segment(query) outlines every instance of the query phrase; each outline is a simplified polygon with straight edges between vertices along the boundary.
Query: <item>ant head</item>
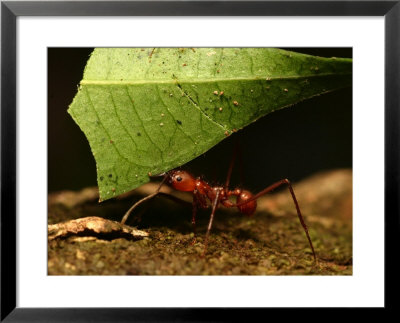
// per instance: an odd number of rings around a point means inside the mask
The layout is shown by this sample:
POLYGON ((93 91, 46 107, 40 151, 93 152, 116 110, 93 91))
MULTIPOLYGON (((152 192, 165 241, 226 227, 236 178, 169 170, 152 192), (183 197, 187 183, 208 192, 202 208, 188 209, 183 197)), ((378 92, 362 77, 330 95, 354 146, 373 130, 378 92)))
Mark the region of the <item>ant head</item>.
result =
POLYGON ((194 191, 196 188, 196 180, 189 172, 182 170, 172 170, 167 173, 169 178, 168 179, 169 184, 175 189, 181 191, 194 191))

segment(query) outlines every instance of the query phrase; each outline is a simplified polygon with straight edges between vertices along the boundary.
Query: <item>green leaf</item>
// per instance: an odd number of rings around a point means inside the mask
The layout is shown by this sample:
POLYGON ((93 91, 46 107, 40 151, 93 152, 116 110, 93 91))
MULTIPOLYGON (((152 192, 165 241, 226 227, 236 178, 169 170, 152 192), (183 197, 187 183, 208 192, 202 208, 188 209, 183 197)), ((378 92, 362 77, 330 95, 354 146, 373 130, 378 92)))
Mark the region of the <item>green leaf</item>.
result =
POLYGON ((263 116, 278 109, 292 105, 302 100, 350 85, 352 80, 352 59, 327 58, 315 57, 277 49, 257 48, 144 48, 99 48, 94 50, 88 62, 78 91, 68 111, 87 137, 96 161, 100 200, 105 200, 133 189, 149 181, 149 174, 158 174, 180 166, 200 155, 234 132, 263 116))

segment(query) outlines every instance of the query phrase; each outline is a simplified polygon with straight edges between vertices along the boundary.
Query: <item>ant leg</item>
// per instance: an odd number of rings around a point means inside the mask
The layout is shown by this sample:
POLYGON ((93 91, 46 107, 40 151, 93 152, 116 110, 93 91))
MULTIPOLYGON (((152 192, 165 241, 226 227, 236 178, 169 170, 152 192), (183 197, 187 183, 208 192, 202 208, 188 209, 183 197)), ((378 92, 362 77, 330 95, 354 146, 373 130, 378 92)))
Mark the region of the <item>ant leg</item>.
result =
POLYGON ((121 221, 121 224, 125 224, 125 223, 129 216, 132 211, 139 205, 145 201, 148 200, 152 198, 158 194, 162 186, 165 182, 168 176, 166 174, 155 192, 143 198, 134 204, 124 215, 121 221))
POLYGON ((232 205, 233 207, 238 206, 240 206, 257 199, 263 195, 267 193, 272 191, 278 187, 284 184, 287 184, 292 197, 293 201, 295 205, 298 217, 307 237, 310 246, 312 251, 315 263, 317 263, 317 259, 316 255, 311 239, 309 235, 308 229, 300 210, 300 208, 290 181, 287 179, 283 179, 271 185, 255 195, 249 199, 240 203, 232 205))
MULTIPOLYGON (((196 240, 196 220, 197 210, 199 206, 198 194, 196 190, 193 195, 192 208, 192 225, 193 229, 194 237, 191 243, 192 245, 195 244, 196 240)), ((181 204, 185 204, 186 206, 191 202, 188 202, 172 195, 163 192, 159 192, 158 196, 163 196, 168 198, 173 201, 181 204)))
POLYGON ((203 257, 205 256, 207 249, 208 244, 208 240, 214 217, 215 212, 217 208, 219 202, 219 198, 221 190, 217 190, 215 197, 214 201, 213 199, 212 210, 205 238, 204 246, 204 250, 202 256, 203 257))
POLYGON ((197 191, 195 191, 193 195, 192 208, 192 225, 194 237, 191 243, 193 246, 196 242, 196 217, 197 213, 198 203, 197 191))
MULTIPOLYGON (((196 217, 198 205, 198 202, 196 193, 195 192, 193 196, 192 207, 192 224, 194 236, 193 239, 190 244, 193 245, 196 243, 196 217)), ((158 196, 163 196, 168 198, 173 201, 184 205, 186 206, 191 202, 188 202, 172 195, 163 192, 159 192, 158 196)))

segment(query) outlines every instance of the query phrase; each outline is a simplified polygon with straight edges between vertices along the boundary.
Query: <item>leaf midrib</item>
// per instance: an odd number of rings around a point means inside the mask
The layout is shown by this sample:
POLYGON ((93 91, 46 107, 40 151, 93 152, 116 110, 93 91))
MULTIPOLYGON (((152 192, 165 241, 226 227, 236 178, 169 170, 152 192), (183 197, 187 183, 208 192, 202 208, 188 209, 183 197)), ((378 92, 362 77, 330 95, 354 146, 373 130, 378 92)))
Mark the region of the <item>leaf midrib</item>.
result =
POLYGON ((169 79, 149 80, 88 80, 84 79, 79 83, 82 85, 124 85, 159 84, 173 84, 185 82, 196 83, 205 83, 237 81, 255 81, 264 80, 268 81, 292 79, 299 79, 319 77, 334 76, 340 76, 351 75, 353 72, 348 72, 346 73, 328 73, 312 74, 303 76, 297 75, 290 76, 262 77, 259 76, 251 78, 247 77, 221 78, 206 78, 202 79, 194 78, 193 79, 185 78, 180 79, 174 78, 169 79))

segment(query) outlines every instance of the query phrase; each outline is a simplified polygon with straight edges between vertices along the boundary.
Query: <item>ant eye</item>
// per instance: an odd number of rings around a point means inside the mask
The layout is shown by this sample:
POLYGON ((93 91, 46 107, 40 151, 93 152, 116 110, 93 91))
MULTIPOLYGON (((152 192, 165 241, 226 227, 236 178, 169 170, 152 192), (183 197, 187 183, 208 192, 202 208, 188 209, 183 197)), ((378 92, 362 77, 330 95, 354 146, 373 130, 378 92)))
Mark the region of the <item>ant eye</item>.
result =
POLYGON ((178 182, 182 181, 182 177, 178 176, 177 175, 176 179, 178 182))

